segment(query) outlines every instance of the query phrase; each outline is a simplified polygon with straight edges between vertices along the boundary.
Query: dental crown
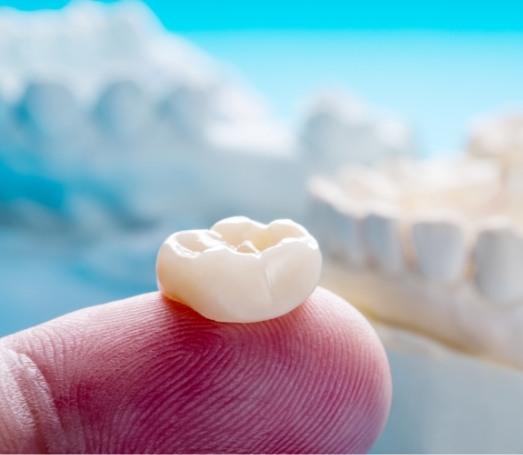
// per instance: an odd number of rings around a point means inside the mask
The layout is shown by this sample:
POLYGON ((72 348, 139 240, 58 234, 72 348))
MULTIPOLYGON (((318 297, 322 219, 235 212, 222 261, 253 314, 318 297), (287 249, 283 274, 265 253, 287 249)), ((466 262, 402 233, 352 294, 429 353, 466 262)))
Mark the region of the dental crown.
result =
POLYGON ((305 228, 290 220, 276 220, 267 225, 257 222, 245 217, 231 217, 218 222, 209 230, 192 230, 177 232, 168 237, 159 250, 157 261, 157 279, 160 290, 167 297, 187 305, 205 317, 220 322, 248 323, 272 319, 288 313, 305 301, 315 289, 320 277, 322 259, 318 244, 305 228))

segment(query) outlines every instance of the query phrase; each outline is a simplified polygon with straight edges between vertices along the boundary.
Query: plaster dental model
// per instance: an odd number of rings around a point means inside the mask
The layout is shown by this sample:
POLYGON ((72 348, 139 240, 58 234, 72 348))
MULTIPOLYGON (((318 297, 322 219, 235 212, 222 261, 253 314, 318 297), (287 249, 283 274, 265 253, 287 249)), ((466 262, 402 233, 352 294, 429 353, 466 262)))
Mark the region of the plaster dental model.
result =
POLYGON ((26 12, 0 7, 0 162, 0 194, 0 224, 24 225, 38 231, 43 225, 37 219, 48 218, 54 228, 99 231, 139 225, 172 224, 166 213, 177 213, 177 218, 203 225, 237 212, 260 218, 298 217, 305 203, 305 177, 294 152, 292 133, 272 116, 259 96, 229 70, 181 38, 165 30, 159 20, 141 2, 120 2, 114 5, 103 5, 93 2, 74 2, 62 10, 26 12), (242 187, 241 192, 228 189, 242 187), (284 191, 289 198, 279 197, 284 191), (257 197, 262 190, 265 198, 257 197))
POLYGON ((192 230, 173 233, 161 246, 157 259, 157 278, 160 291, 169 298, 186 304, 207 318, 221 322, 256 322, 276 318, 289 312, 301 304, 314 290, 319 280, 322 260, 317 242, 302 226, 290 220, 276 220, 267 225, 262 224, 245 217, 232 217, 220 221, 208 230, 192 230))
POLYGON ((488 123, 504 137, 497 142, 485 141, 486 131, 475 130, 468 155, 457 159, 393 162, 371 167, 351 165, 335 174, 318 176, 310 180, 310 226, 325 255, 321 284, 347 299, 372 321, 386 349, 392 366, 395 400, 388 426, 375 447, 375 452, 521 452, 523 445, 518 427, 522 421, 523 381, 523 213, 520 158, 515 147, 496 147, 498 143, 516 144, 522 129, 510 121, 510 129, 501 118, 488 123))
POLYGON ((412 128, 395 118, 377 113, 340 91, 321 98, 310 107, 298 135, 275 118, 260 97, 229 70, 181 38, 167 31, 141 2, 119 2, 109 6, 91 2, 73 2, 63 10, 29 13, 4 8, 0 10, 0 152, 0 224, 24 225, 38 231, 44 225, 34 219, 47 219, 50 227, 95 232, 145 225, 173 224, 172 213, 189 224, 203 225, 238 212, 259 219, 289 218, 303 219, 306 202, 306 182, 309 173, 322 169, 333 169, 349 160, 371 163, 385 156, 411 156, 415 151, 412 128), (29 28, 35 33, 22 33, 29 28))
POLYGON ((353 166, 333 178, 318 177, 312 180, 310 188, 313 204, 311 210, 312 222, 321 218, 322 222, 316 229, 318 240, 328 255, 325 277, 325 284, 380 320, 418 331, 472 353, 523 369, 523 287, 521 278, 523 271, 523 224, 510 197, 499 197, 509 191, 504 184, 502 165, 495 162, 466 157, 458 159, 423 162, 404 162, 371 168, 353 166))

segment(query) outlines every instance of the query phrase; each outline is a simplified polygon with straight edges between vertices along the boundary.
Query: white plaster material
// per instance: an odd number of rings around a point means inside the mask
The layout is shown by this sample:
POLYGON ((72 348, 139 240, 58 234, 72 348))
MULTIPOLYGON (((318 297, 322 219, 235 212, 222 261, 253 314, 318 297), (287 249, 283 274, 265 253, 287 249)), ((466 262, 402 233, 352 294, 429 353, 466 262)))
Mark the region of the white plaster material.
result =
POLYGON ((404 260, 400 226, 398 217, 396 213, 381 210, 369 213, 363 220, 363 234, 366 247, 372 263, 382 270, 391 273, 396 273, 401 272, 404 266, 404 260))
POLYGON ((463 275, 467 258, 467 254, 464 230, 459 220, 455 219, 434 219, 430 220, 420 220, 413 223, 411 227, 413 246, 420 271, 427 279, 443 283, 455 281, 463 275))
POLYGON ((475 252, 475 273, 476 283, 485 296, 495 302, 504 303, 509 303, 523 300, 523 236, 509 226, 498 226, 484 229, 478 236, 475 252))
POLYGON ((523 161, 523 113, 514 112, 483 117, 475 120, 470 136, 468 146, 468 152, 472 155, 496 159, 509 165, 512 162, 521 164, 523 161))
POLYGON ((423 333, 469 353, 523 369, 523 278, 523 239, 521 218, 508 197, 511 189, 503 185, 503 174, 495 162, 461 157, 457 160, 414 162, 405 161, 372 167, 353 166, 335 176, 312 179, 309 185, 310 199, 322 202, 311 205, 310 219, 323 217, 327 222, 318 235, 319 244, 328 243, 323 284, 344 296, 354 305, 385 322, 423 333), (346 244, 356 242, 350 230, 334 227, 354 225, 358 219, 366 260, 358 262, 346 261, 346 244))
POLYGON ((357 99, 341 91, 321 93, 311 104, 305 116, 299 139, 299 143, 314 171, 322 170, 331 171, 349 163, 375 163, 387 158, 403 156, 413 156, 415 149, 414 134, 407 124, 398 119, 376 112, 357 99))

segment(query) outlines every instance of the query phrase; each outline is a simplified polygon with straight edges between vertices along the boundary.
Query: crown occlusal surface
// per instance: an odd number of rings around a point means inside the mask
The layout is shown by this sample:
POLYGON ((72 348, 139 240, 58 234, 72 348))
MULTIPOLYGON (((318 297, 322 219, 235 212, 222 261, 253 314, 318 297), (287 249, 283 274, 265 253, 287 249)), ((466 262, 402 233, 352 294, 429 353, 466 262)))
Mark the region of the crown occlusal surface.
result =
POLYGON ((319 280, 322 260, 317 242, 302 226, 290 220, 277 220, 265 225, 244 217, 231 217, 218 222, 210 230, 194 230, 177 232, 168 237, 159 250, 157 261, 157 279, 159 287, 164 295, 189 306, 207 318, 222 322, 256 322, 276 318, 289 312, 301 304, 314 290, 319 280))

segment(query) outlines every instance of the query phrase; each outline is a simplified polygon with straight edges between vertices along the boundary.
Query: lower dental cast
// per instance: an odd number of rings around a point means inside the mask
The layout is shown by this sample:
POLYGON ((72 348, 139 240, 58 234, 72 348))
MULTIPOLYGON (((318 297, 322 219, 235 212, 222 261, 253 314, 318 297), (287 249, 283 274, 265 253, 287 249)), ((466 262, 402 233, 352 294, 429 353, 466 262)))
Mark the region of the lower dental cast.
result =
POLYGON ((317 241, 304 227, 288 219, 272 221, 268 226, 245 217, 231 217, 220 221, 208 230, 191 230, 174 233, 166 239, 158 252, 156 270, 159 289, 168 298, 187 305, 206 318, 220 322, 241 323, 258 322, 279 317, 295 309, 309 297, 319 282, 322 263, 322 257, 317 241))

